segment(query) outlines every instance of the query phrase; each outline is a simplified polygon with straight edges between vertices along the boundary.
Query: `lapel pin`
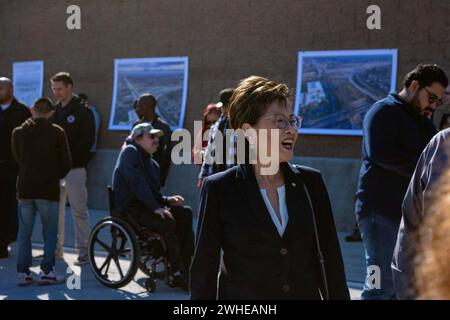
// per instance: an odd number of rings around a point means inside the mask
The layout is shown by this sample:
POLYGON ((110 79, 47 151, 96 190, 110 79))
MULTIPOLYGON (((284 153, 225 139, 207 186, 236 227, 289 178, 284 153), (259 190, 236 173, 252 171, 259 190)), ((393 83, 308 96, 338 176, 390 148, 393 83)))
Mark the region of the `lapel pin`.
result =
POLYGON ((292 185, 294 187, 296 187, 296 183, 293 182, 292 185))

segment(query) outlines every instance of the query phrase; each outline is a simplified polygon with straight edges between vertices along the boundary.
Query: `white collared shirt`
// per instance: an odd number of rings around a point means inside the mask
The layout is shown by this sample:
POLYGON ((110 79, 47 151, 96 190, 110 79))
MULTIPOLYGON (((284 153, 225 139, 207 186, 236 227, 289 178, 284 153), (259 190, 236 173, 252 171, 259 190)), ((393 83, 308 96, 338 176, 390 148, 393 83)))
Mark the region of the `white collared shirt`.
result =
POLYGON ((279 233, 280 237, 282 237, 284 233, 289 219, 288 212, 286 204, 285 189, 285 185, 277 188, 278 195, 279 199, 279 209, 281 217, 281 222, 274 210, 267 195, 266 189, 260 189, 263 199, 269 212, 273 222, 279 233))

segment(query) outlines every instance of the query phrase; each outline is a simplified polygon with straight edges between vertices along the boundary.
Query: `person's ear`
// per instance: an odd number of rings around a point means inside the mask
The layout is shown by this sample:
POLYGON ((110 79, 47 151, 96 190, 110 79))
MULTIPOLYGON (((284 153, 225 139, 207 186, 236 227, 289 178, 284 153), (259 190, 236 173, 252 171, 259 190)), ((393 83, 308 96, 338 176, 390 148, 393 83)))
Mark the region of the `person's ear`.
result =
POLYGON ((245 123, 242 125, 242 129, 244 132, 245 137, 246 137, 250 144, 252 144, 252 145, 257 143, 257 134, 255 128, 253 128, 249 123, 245 123))
POLYGON ((32 106, 30 109, 31 114, 33 118, 36 117, 36 111, 35 106, 32 106))
POLYGON ((410 85, 409 90, 412 93, 416 93, 418 89, 419 91, 420 85, 419 81, 415 80, 413 80, 410 85))

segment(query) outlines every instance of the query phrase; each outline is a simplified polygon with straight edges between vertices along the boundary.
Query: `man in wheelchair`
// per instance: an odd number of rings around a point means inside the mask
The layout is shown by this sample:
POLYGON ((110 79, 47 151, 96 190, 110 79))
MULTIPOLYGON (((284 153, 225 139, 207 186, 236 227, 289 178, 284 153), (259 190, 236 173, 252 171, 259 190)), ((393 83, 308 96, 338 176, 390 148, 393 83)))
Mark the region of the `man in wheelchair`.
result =
POLYGON ((135 127, 131 133, 131 139, 126 147, 120 152, 113 175, 114 201, 114 209, 117 214, 129 216, 141 226, 144 226, 150 230, 160 233, 166 242, 169 267, 168 285, 172 287, 179 286, 187 290, 188 277, 190 264, 194 248, 194 238, 192 228, 192 212, 190 208, 182 206, 184 201, 183 197, 178 195, 170 196, 163 196, 160 192, 160 170, 158 164, 152 158, 152 154, 157 150, 160 138, 163 134, 162 130, 158 130, 148 123, 144 123, 135 127))

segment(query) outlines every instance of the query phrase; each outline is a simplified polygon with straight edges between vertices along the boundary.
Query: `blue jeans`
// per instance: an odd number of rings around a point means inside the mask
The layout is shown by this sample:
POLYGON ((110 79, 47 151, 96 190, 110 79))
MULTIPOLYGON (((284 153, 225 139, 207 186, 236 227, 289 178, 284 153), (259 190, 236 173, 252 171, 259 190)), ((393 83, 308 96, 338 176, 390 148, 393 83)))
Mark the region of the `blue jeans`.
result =
POLYGON ((58 232, 58 201, 38 200, 25 200, 19 199, 19 221, 18 244, 18 252, 17 271, 20 273, 28 273, 32 263, 32 253, 31 240, 36 214, 38 212, 40 216, 42 227, 42 231, 44 242, 44 257, 41 263, 41 270, 47 273, 53 269, 55 264, 55 254, 58 232))
POLYGON ((359 220, 359 226, 365 249, 366 269, 367 270, 366 279, 361 297, 362 300, 387 300, 396 299, 395 289, 392 276, 391 263, 395 246, 400 223, 378 214, 371 214, 359 220), (376 276, 379 269, 379 284, 376 276))

